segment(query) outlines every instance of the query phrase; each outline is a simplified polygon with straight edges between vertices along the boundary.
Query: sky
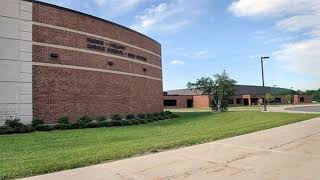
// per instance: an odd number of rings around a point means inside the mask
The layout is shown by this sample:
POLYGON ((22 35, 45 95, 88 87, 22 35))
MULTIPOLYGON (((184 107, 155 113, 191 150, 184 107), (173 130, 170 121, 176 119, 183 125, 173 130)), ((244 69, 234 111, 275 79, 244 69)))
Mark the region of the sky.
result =
POLYGON ((253 85, 262 85, 261 75, 260 56, 270 56, 264 63, 265 71, 265 81, 267 86, 275 86, 300 90, 320 88, 320 0, 314 0, 41 0, 43 1, 73 9, 106 19, 133 29, 147 35, 161 43, 162 49, 163 73, 163 82, 164 90, 186 88, 186 84, 204 76, 211 76, 216 73, 220 73, 226 70, 230 77, 236 80, 238 84, 253 85))

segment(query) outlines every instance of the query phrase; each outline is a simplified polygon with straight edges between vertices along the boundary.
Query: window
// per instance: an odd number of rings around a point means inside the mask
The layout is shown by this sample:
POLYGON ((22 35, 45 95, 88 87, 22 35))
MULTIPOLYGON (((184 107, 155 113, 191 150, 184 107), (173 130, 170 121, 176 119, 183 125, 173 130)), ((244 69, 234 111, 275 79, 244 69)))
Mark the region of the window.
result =
POLYGON ((177 101, 175 100, 164 100, 164 106, 176 106, 177 105, 177 101))
POLYGON ((242 99, 241 98, 237 98, 236 101, 237 104, 242 104, 242 99))
POLYGON ((305 100, 304 97, 300 97, 300 102, 303 103, 304 103, 305 100))
POLYGON ((233 99, 229 99, 229 104, 232 104, 230 105, 234 104, 234 100, 233 99))
POLYGON ((282 99, 280 98, 275 98, 275 103, 282 103, 282 99))

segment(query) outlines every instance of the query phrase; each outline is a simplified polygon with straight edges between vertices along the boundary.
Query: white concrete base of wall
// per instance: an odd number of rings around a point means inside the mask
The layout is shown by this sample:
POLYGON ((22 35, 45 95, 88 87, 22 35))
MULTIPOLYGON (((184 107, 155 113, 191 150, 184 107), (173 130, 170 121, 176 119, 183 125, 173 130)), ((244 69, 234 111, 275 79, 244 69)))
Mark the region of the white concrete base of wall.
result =
POLYGON ((0 126, 8 118, 21 118, 22 122, 26 124, 30 124, 32 120, 32 3, 20 0, 1 0, 0 3, 0 126))

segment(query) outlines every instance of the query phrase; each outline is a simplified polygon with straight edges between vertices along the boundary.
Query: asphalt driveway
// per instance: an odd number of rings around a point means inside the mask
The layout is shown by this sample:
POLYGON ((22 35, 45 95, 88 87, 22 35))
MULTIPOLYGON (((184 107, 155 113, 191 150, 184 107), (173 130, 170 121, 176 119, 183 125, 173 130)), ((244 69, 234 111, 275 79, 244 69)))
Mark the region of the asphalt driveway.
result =
POLYGON ((92 180, 105 179, 196 179, 217 179, 221 180, 228 179, 232 179, 236 180, 243 179, 277 179, 282 180, 286 179, 290 180, 295 179, 319 179, 320 175, 319 164, 320 166, 320 118, 310 120, 249 134, 222 140, 204 144, 138 157, 108 163, 50 174, 28 178, 32 180, 39 180, 43 179, 48 180, 54 179, 67 180, 83 180, 88 179, 92 180))

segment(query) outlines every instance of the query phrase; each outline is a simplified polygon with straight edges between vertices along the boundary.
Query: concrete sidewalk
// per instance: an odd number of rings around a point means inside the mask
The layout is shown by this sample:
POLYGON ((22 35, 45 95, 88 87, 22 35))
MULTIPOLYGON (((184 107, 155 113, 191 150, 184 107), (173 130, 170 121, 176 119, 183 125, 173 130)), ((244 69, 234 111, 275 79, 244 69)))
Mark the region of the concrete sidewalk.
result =
POLYGON ((213 179, 222 180, 227 179, 242 180, 270 179, 281 180, 288 179, 307 180, 319 179, 320 175, 319 164, 320 166, 320 118, 314 119, 285 126, 231 138, 218 141, 165 152, 128 159, 87 167, 34 177, 26 178, 30 180, 49 180, 53 179, 66 180, 83 180, 88 179, 92 180, 105 179, 167 179, 213 179))

